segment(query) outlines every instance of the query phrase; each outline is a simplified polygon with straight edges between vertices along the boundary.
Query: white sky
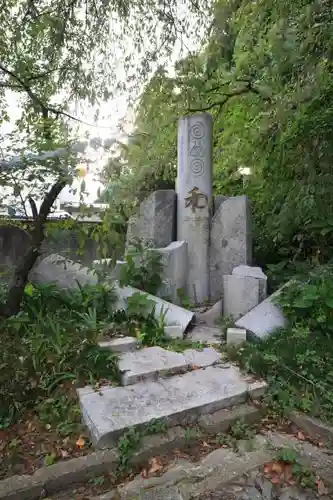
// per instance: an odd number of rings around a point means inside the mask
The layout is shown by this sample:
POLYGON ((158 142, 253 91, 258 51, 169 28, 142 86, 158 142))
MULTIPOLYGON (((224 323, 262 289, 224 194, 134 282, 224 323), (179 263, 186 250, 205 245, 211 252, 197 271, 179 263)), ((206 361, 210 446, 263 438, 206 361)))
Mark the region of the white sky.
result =
MULTIPOLYGON (((70 110, 71 114, 81 120, 91 125, 86 125, 74 123, 73 125, 78 128, 80 138, 84 139, 87 133, 92 137, 98 137, 103 140, 110 139, 124 140, 126 136, 119 131, 119 124, 125 122, 125 132, 130 134, 133 123, 133 115, 128 106, 128 93, 123 94, 102 105, 102 109, 99 109, 99 116, 98 121, 94 123, 94 119, 96 108, 92 109, 79 103, 70 110)), ((86 155, 92 163, 89 164, 89 171, 85 178, 87 195, 84 202, 91 203, 96 200, 98 188, 102 187, 98 179, 98 174, 109 155, 101 148, 97 150, 90 149, 86 151, 86 155)), ((20 113, 19 104, 17 96, 14 92, 8 92, 8 102, 12 123, 6 123, 0 127, 0 133, 5 134, 11 132, 14 126, 14 121, 19 117, 20 113)), ((186 40, 186 48, 180 44, 179 40, 176 42, 173 53, 168 64, 168 68, 171 72, 175 62, 181 57, 187 55, 189 50, 194 51, 199 40, 186 40)), ((79 194, 74 195, 69 188, 65 188, 58 199, 61 201, 79 201, 79 194)), ((117 74, 119 78, 123 77, 126 78, 123 68, 119 67, 117 74)), ((81 183, 81 179, 74 183, 72 188, 77 189, 81 183)), ((114 51, 116 61, 119 54, 117 50, 114 51)), ((202 25, 202 31, 206 28, 202 25)))

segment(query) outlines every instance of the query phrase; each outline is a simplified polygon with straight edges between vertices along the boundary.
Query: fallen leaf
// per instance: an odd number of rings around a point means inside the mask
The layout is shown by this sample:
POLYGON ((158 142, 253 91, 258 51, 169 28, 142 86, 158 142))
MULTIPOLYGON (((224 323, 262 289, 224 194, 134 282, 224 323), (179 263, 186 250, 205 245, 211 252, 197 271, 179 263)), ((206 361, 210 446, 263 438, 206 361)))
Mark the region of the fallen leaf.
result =
POLYGON ((317 486, 318 494, 321 495, 326 495, 328 492, 328 488, 327 488, 322 480, 317 480, 316 484, 317 486))
POLYGON ((83 448, 85 444, 85 440, 81 437, 76 441, 76 446, 79 448, 83 448))
POLYGON ((152 474, 157 472, 161 470, 162 468, 163 467, 161 463, 157 458, 153 457, 149 462, 150 467, 148 471, 148 474, 152 474))
POLYGON ((290 464, 286 464, 284 467, 284 480, 288 482, 292 477, 292 466, 290 464))
POLYGON ((280 482, 280 477, 276 476, 275 476, 270 479, 270 480, 272 484, 279 484, 280 482))
POLYGON ((271 468, 271 472, 278 474, 282 474, 283 470, 284 469, 282 464, 279 462, 273 462, 271 468))
POLYGON ((200 444, 202 444, 202 447, 206 448, 210 448, 210 445, 205 441, 204 441, 200 444))
POLYGON ((192 365, 192 370, 199 370, 201 367, 197 365, 192 365))
POLYGON ((305 438, 304 434, 300 431, 298 431, 296 435, 297 439, 303 441, 305 440, 305 438))
POLYGON ((62 458, 68 458, 69 454, 66 450, 60 450, 60 451, 62 458))
POLYGON ((318 447, 323 448, 324 447, 324 443, 320 441, 317 443, 318 447))
POLYGON ((144 479, 148 478, 148 476, 147 469, 143 469, 141 472, 141 477, 144 479))

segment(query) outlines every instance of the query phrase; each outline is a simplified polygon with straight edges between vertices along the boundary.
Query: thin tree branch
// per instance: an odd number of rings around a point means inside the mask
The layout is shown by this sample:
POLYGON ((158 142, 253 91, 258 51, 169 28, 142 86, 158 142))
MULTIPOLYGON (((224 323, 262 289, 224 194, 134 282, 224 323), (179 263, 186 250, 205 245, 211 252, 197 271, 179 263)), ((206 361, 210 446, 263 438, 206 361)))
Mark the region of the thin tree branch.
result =
POLYGON ((33 219, 36 219, 38 216, 38 212, 36 204, 34 200, 30 195, 28 198, 28 201, 30 205, 32 212, 33 219))

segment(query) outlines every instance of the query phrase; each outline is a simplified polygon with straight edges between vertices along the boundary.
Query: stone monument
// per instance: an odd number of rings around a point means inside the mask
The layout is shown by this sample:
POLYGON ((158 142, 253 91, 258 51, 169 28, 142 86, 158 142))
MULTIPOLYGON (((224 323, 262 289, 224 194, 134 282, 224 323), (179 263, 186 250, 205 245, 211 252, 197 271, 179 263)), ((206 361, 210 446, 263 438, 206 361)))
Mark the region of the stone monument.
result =
POLYGON ((207 114, 201 114, 185 117, 180 120, 178 130, 178 168, 177 191, 177 239, 181 241, 187 241, 188 249, 188 272, 186 288, 186 294, 193 303, 198 304, 208 301, 210 296, 209 269, 210 222, 212 211, 212 116, 207 114))
POLYGON ((220 195, 213 197, 212 188, 212 117, 206 112, 181 118, 178 127, 178 163, 176 185, 176 192, 172 190, 161 190, 151 194, 141 205, 137 215, 128 222, 127 246, 133 236, 140 236, 143 242, 149 240, 156 251, 161 253, 164 265, 164 285, 161 296, 167 291, 173 303, 180 303, 177 291, 180 287, 182 297, 186 296, 189 302, 194 305, 201 305, 221 301, 221 314, 232 315, 235 319, 246 313, 266 297, 265 277, 261 275, 257 268, 251 268, 252 254, 252 239, 250 209, 247 196, 228 197, 220 195))

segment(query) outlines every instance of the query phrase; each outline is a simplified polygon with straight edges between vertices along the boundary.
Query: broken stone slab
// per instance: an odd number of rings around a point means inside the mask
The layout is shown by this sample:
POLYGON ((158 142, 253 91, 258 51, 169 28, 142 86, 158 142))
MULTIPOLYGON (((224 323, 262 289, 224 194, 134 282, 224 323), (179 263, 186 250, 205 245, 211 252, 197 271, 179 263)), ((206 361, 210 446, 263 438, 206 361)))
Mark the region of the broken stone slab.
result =
POLYGON ((166 327, 175 327, 179 333, 178 327, 180 328, 183 334, 194 318, 194 313, 179 306, 166 301, 158 297, 146 293, 130 286, 120 287, 119 283, 115 282, 115 292, 118 296, 118 300, 116 305, 117 309, 127 309, 127 299, 137 293, 145 295, 147 300, 147 306, 146 313, 148 314, 154 311, 154 314, 157 319, 161 319, 162 316, 166 327))
POLYGON ((235 322, 235 326, 239 328, 244 328, 253 335, 259 339, 263 339, 276 331, 277 329, 286 327, 288 323, 279 306, 274 303, 274 299, 281 293, 281 291, 286 285, 284 286, 262 302, 244 316, 235 322))
POLYGON ((247 339, 247 333, 246 329, 242 328, 228 328, 227 331, 226 340, 228 345, 237 345, 242 343, 246 341, 247 339))
POLYGON ((235 320, 237 320, 258 305, 259 301, 259 280, 255 278, 235 275, 227 275, 223 277, 223 312, 224 316, 228 316, 235 320))
POLYGON ((185 359, 188 364, 193 368, 205 368, 219 363, 221 359, 221 355, 218 351, 210 347, 208 347, 201 350, 195 349, 186 349, 183 353, 185 359))
POLYGON ((222 317, 223 305, 222 299, 216 303, 209 309, 206 311, 202 313, 196 313, 196 323, 199 324, 205 324, 209 326, 215 326, 221 319, 222 317))
POLYGON ((127 229, 126 248, 130 247, 136 240, 140 240, 144 245, 159 248, 167 247, 171 242, 175 240, 176 202, 176 194, 174 190, 157 190, 149 195, 140 205, 138 213, 129 219, 127 229))
POLYGON ((246 277, 251 277, 259 280, 259 302, 261 302, 267 298, 267 277, 264 273, 260 267, 255 267, 244 265, 240 265, 233 269, 232 274, 233 275, 241 276, 246 277))
POLYGON ((65 258, 57 254, 52 254, 44 258, 39 259, 29 274, 30 281, 34 284, 46 284, 53 283, 60 289, 74 289, 79 287, 79 285, 83 286, 88 285, 97 285, 99 280, 96 272, 80 264, 65 258))
POLYGON ((252 235, 250 210, 247 196, 227 197, 220 205, 213 216, 211 223, 210 246, 210 299, 215 302, 223 298, 223 276, 231 274, 233 269, 242 264, 250 265, 252 260, 252 235))
POLYGON ((156 380, 160 377, 183 373, 188 370, 190 365, 183 354, 167 350, 157 346, 140 349, 131 353, 126 353, 122 355, 119 361, 119 368, 121 375, 122 385, 125 386, 131 385, 144 380, 151 381, 156 380))
POLYGON ((93 443, 99 448, 110 447, 125 429, 144 425, 152 420, 163 421, 170 427, 178 425, 185 425, 196 422, 201 415, 213 412, 226 407, 245 402, 248 396, 248 383, 235 366, 225 368, 217 367, 209 367, 204 370, 197 370, 152 382, 140 382, 126 387, 104 388, 97 392, 78 389, 78 393, 83 419, 89 431, 93 443))
POLYGON ((107 348, 111 350, 116 353, 120 353, 131 352, 136 351, 138 347, 138 341, 136 338, 132 337, 122 337, 106 341, 101 341, 99 342, 99 346, 103 348, 107 348))
POLYGON ((159 296, 166 297, 175 304, 180 304, 179 290, 186 290, 187 276, 187 241, 174 241, 164 248, 159 248, 154 251, 158 252, 161 255, 163 268, 162 276, 163 284, 158 293, 159 296))

